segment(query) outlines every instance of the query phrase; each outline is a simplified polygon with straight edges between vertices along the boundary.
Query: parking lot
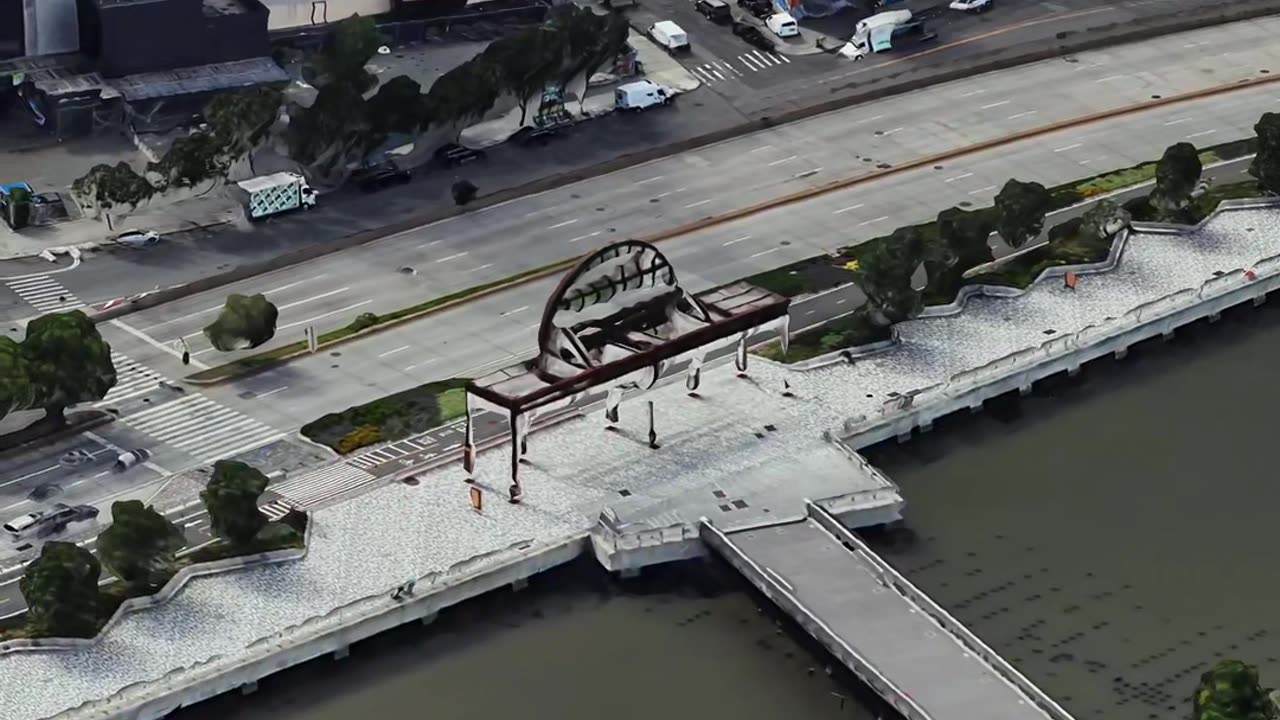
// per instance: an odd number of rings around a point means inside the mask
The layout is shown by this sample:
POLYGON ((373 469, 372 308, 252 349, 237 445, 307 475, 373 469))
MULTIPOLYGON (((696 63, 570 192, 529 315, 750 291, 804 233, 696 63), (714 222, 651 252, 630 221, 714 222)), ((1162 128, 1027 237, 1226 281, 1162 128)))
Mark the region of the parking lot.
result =
POLYGON ((930 62, 956 60, 1012 45, 1039 41, 1052 42, 1055 35, 1141 15, 1140 7, 1155 0, 1133 0, 1105 4, 1095 0, 1071 0, 1012 3, 997 0, 994 9, 985 13, 965 13, 947 8, 947 0, 901 0, 873 10, 865 4, 848 8, 827 17, 800 19, 801 36, 787 40, 776 37, 735 0, 728 0, 734 18, 760 26, 764 35, 780 47, 772 53, 753 47, 734 34, 730 24, 716 24, 698 13, 693 0, 639 0, 639 5, 628 10, 633 26, 643 29, 658 20, 672 20, 687 32, 692 49, 677 58, 712 91, 748 111, 765 99, 795 98, 807 92, 829 93, 841 77, 874 74, 880 66, 891 65, 894 72, 914 54, 928 53, 930 62), (856 63, 833 53, 852 36, 856 22, 877 12, 909 8, 918 17, 923 17, 928 31, 938 34, 935 41, 906 51, 877 54, 856 63))

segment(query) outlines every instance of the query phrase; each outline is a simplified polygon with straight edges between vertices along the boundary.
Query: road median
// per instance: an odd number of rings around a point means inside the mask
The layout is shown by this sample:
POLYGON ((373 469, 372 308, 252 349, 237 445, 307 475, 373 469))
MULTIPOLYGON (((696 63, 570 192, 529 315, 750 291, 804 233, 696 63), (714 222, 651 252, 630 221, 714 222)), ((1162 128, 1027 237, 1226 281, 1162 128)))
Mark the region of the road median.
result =
POLYGON ((435 208, 402 221, 289 252, 268 260, 243 265, 178 286, 149 293, 143 297, 94 314, 95 321, 108 320, 366 244, 459 215, 467 211, 484 208, 694 150, 774 127, 946 82, 1093 49, 1149 39, 1162 35, 1240 21, 1280 13, 1280 0, 1240 0, 1234 3, 1222 3, 1206 14, 1158 14, 1124 25, 1112 24, 1089 29, 1083 33, 1066 33, 1055 42, 1029 44, 1013 52, 977 58, 977 62, 946 62, 933 67, 905 67, 901 73, 832 89, 842 94, 822 103, 810 104, 773 115, 759 117, 739 125, 622 156, 587 167, 537 179, 481 197, 466 209, 453 207, 435 208))

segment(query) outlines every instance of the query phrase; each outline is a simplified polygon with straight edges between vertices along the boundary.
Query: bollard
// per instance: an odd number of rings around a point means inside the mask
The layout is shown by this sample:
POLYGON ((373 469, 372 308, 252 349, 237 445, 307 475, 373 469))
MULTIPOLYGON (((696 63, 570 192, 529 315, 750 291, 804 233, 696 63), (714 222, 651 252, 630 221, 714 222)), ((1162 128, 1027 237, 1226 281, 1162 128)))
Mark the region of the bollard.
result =
POLYGON ((1162 341, 1168 342, 1174 339, 1175 331, 1171 329, 1162 333, 1162 341))
POLYGON ((980 400, 969 406, 969 410, 970 414, 977 414, 981 412, 984 408, 984 402, 980 400))
POLYGON ((1129 348, 1122 348, 1114 351, 1114 358, 1117 360, 1122 360, 1126 358, 1129 352, 1129 348))
POLYGON ((529 584, 529 579, 526 577, 513 580, 510 585, 510 586, 513 591, 520 591, 527 588, 529 584))
POLYGON ((438 612, 431 612, 421 617, 420 620, 421 625, 426 626, 432 624, 438 617, 438 612))
POLYGON ((1068 378, 1076 378, 1080 373, 1081 369, 1082 368, 1078 365, 1068 368, 1067 373, 1068 378))
POLYGON ((1221 312, 1212 312, 1207 317, 1209 323, 1215 323, 1220 320, 1221 316, 1221 312))
POLYGON ((1024 397, 1031 395, 1033 387, 1031 383, 1018 388, 1019 396, 1024 397))
POLYGON ((257 691, 258 687, 258 681, 251 681, 240 685, 240 691, 242 695, 248 695, 257 691))
POLYGON ((349 646, 344 646, 333 651, 333 660, 341 660, 345 659, 350 656, 350 651, 349 646))

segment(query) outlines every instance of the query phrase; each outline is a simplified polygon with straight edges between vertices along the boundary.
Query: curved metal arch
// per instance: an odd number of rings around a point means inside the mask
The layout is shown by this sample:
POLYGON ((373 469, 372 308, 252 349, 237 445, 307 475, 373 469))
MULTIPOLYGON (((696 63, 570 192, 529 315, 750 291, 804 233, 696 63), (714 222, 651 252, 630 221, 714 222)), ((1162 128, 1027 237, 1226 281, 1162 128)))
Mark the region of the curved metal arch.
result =
POLYGON ((676 288, 680 287, 672 264, 652 243, 632 239, 628 239, 607 245, 584 257, 567 273, 563 277, 545 304, 538 330, 538 348, 541 353, 549 348, 551 338, 558 328, 554 324, 554 317, 561 308, 565 295, 584 274, 607 260, 629 253, 624 253, 624 249, 636 248, 630 252, 652 252, 658 261, 664 265, 670 279, 669 285, 676 288))

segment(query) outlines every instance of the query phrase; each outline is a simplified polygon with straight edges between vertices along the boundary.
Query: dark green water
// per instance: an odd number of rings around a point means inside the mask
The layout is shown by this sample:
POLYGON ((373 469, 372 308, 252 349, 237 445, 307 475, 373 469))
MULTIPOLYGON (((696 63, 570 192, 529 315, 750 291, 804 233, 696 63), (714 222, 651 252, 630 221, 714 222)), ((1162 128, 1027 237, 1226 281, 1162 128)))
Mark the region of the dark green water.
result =
POLYGON ((1259 664, 1265 682, 1280 683, 1280 609, 1276 563, 1280 475, 1274 458, 1280 439, 1280 306, 1229 314, 1219 325, 1194 328, 1171 343, 1158 342, 1138 348, 1128 359, 1086 368, 1078 380, 1058 382, 1021 401, 1002 402, 980 416, 957 416, 934 432, 903 446, 873 448, 868 455, 904 488, 914 542, 877 543, 890 560, 1080 719, 1145 720, 1189 713, 1191 693, 1200 673, 1222 656, 1259 664))

